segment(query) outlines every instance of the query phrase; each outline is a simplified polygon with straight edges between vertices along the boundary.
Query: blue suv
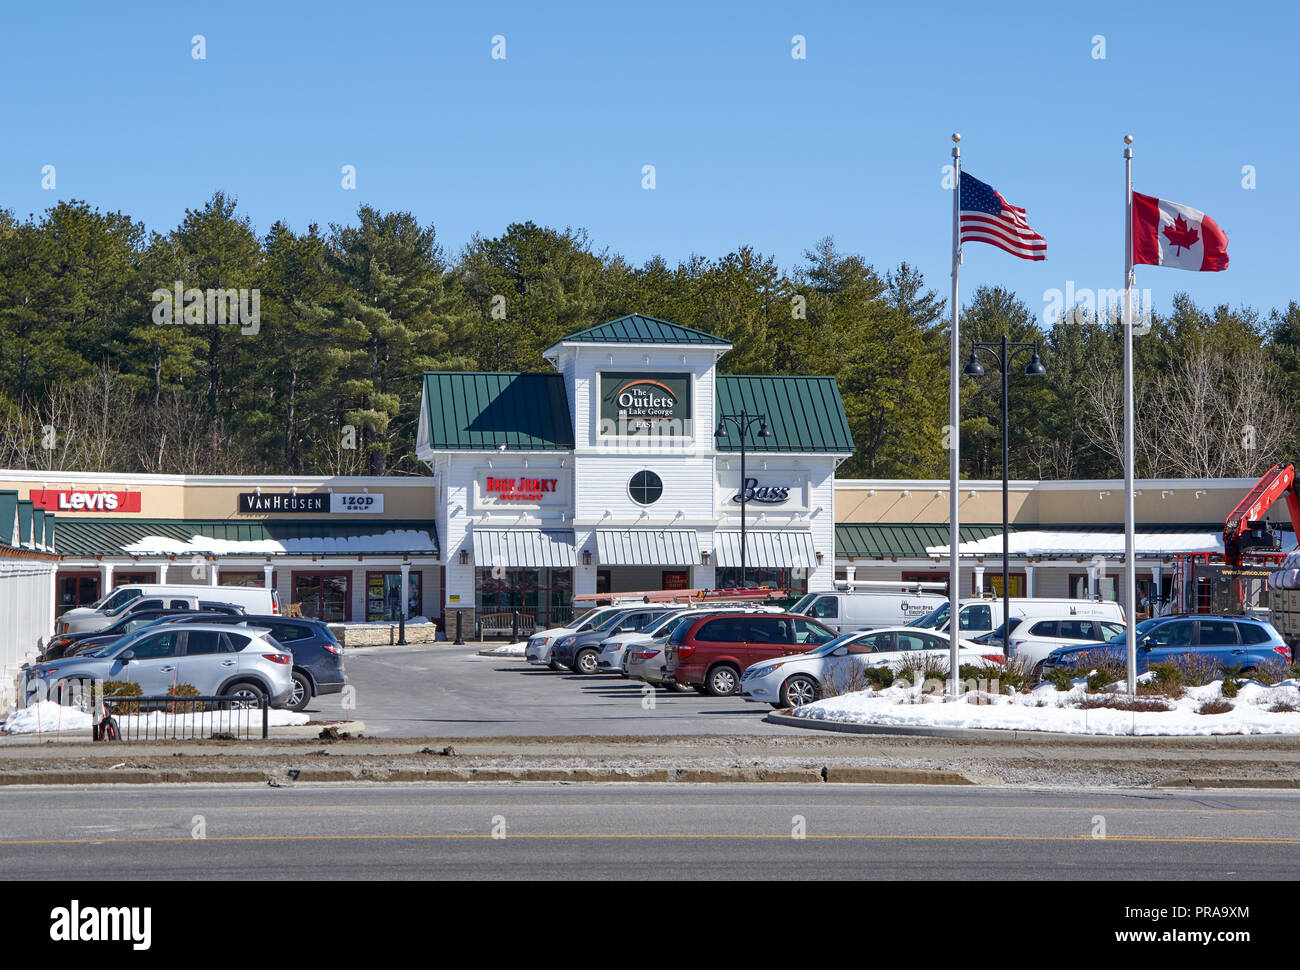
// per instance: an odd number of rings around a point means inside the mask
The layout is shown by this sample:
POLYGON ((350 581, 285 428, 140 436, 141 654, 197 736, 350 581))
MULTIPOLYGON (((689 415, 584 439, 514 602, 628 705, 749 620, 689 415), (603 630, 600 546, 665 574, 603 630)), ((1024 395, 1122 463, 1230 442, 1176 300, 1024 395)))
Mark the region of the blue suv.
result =
MULTIPOLYGON (((1222 666, 1241 666, 1244 674, 1267 662, 1290 662, 1291 649, 1270 622, 1246 615, 1183 614, 1149 619, 1137 625, 1135 630, 1137 671, 1144 672, 1153 664, 1171 660, 1185 654, 1199 654, 1214 658, 1222 666)), ((1052 651, 1043 663, 1044 669, 1083 666, 1083 654, 1103 652, 1122 662, 1126 657, 1126 637, 1122 634, 1106 642, 1073 645, 1052 651)))

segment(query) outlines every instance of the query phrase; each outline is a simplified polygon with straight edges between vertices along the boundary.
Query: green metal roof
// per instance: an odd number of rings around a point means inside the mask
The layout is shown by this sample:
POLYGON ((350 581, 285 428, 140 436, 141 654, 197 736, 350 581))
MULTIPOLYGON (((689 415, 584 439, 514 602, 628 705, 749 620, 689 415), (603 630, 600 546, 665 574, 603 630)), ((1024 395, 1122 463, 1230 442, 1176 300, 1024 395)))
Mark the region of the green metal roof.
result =
POLYGON ((37 508, 33 508, 33 543, 38 547, 44 547, 45 543, 45 524, 49 515, 45 510, 37 508))
POLYGON ((33 505, 32 500, 18 499, 19 545, 26 545, 32 541, 33 505))
POLYGON ((657 344, 731 346, 730 342, 705 332, 660 319, 639 314, 630 314, 562 338, 561 343, 574 342, 645 344, 657 344))
MULTIPOLYGON (((835 554, 837 559, 872 559, 885 558, 928 559, 927 547, 945 545, 950 541, 949 524, 840 523, 835 526, 835 554)), ((959 525, 960 539, 964 542, 986 538, 1001 533, 1001 524, 987 525, 959 525)))
POLYGON ((198 536, 233 542, 279 542, 305 540, 315 548, 283 552, 233 551, 230 555, 297 555, 301 554, 382 555, 410 554, 411 550, 394 541, 394 548, 370 547, 371 543, 362 550, 331 549, 331 545, 351 539, 359 540, 392 532, 412 531, 426 534, 437 549, 438 543, 435 524, 428 520, 386 520, 366 523, 358 521, 277 519, 239 521, 235 520, 123 519, 65 517, 60 520, 59 554, 70 557, 123 556, 125 549, 151 536, 185 543, 198 536))
POLYGON ((0 546, 12 547, 17 517, 18 492, 14 490, 0 491, 0 546))
POLYGON ((557 373, 471 372, 426 372, 424 376, 424 400, 428 446, 435 450, 498 450, 504 445, 507 450, 572 450, 574 446, 573 428, 563 376, 557 373))
MULTIPOLYGON (((747 435, 746 452, 824 452, 850 454, 856 450, 835 377, 717 375, 716 403, 719 415, 745 412, 766 415, 771 433, 769 438, 757 438, 757 426, 747 435)), ((740 441, 735 427, 728 424, 728 438, 716 440, 719 451, 739 451, 740 441)))

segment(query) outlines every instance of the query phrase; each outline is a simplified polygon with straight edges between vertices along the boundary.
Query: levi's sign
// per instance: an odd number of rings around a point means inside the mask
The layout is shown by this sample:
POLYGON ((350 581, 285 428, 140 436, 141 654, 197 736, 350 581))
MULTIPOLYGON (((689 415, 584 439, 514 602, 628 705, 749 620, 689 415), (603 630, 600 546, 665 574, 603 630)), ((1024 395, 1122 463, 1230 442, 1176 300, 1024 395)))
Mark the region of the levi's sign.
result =
POLYGON ((299 495, 284 493, 240 493, 238 507, 240 514, 257 513, 326 513, 330 512, 329 493, 315 493, 299 495))
POLYGON ((141 512, 141 492, 133 492, 89 490, 32 490, 30 497, 35 508, 52 511, 73 512, 141 512))

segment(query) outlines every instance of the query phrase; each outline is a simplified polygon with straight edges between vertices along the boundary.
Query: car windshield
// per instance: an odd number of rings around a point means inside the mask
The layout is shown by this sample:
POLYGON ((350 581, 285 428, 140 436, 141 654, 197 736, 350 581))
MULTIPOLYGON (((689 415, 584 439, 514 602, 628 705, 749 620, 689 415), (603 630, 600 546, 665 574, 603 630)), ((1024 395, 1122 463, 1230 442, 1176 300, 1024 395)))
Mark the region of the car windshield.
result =
MULTIPOLYGON (((980 639, 995 640, 1001 639, 1004 635, 1005 623, 998 626, 988 634, 981 637, 980 639)), ((1011 624, 1011 632, 1014 632, 1021 622, 1022 618, 1018 617, 1013 617, 1010 622, 1011 624)))
POLYGON ((630 611, 625 610, 616 612, 605 618, 592 628, 593 631, 603 631, 611 629, 629 615, 630 611))
POLYGON ((843 634, 826 643, 804 652, 807 656, 826 656, 832 653, 839 647, 867 635, 871 631, 856 631, 843 634))
POLYGON ((789 608, 788 612, 795 614, 804 614, 815 598, 821 594, 815 593, 808 593, 801 598, 789 608))
POLYGON ((907 626, 928 629, 936 629, 944 625, 947 621, 949 609, 949 604, 945 603, 933 611, 907 624, 907 626))
MULTIPOLYGON (((1162 618, 1152 618, 1139 623, 1135 628, 1135 642, 1141 639, 1144 634, 1160 622, 1162 618)), ((1122 631, 1109 639, 1108 642, 1114 644, 1124 644, 1126 641, 1126 631, 1122 631)))

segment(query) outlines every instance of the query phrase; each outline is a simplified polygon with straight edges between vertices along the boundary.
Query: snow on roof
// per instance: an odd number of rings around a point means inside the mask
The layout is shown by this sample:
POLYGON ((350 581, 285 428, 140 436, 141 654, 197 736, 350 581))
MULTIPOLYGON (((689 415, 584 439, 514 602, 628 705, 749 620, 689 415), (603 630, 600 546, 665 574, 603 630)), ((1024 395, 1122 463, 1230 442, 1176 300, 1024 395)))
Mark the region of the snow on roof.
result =
MULTIPOLYGON (((1009 554, 1021 557, 1057 557, 1124 556, 1126 538, 1122 532, 1104 532, 1024 530, 1011 532, 1008 539, 1009 554)), ((1160 556, 1197 552, 1222 554, 1224 550, 1221 533, 1205 531, 1186 532, 1135 533, 1135 549, 1138 556, 1160 556)), ((960 543, 959 550, 962 556, 1000 556, 1002 551, 1002 537, 1000 533, 981 539, 960 543)), ((1290 532, 1280 532, 1281 548, 1287 549, 1295 547, 1295 538, 1290 532)), ((947 545, 926 547, 930 556, 945 556, 950 552, 947 545)))
POLYGON ((436 554, 438 550, 432 535, 424 530, 390 530, 382 533, 336 537, 308 537, 278 540, 228 540, 193 534, 187 542, 161 536, 146 536, 136 542, 122 547, 125 553, 135 555, 288 555, 381 553, 436 554))

